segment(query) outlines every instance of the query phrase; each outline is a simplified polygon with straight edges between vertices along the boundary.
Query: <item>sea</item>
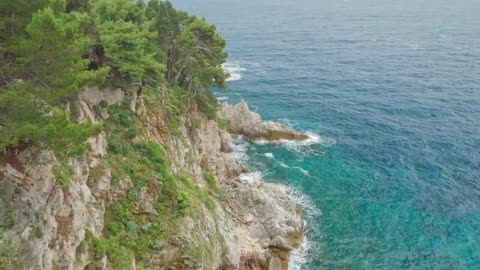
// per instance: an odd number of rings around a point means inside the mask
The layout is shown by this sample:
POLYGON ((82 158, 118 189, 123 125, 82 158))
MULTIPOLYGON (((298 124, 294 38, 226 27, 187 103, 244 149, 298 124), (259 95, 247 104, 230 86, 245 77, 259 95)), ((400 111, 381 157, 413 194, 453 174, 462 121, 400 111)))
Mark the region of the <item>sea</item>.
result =
POLYGON ((277 183, 290 193, 304 209, 307 232, 303 248, 293 254, 290 270, 345 269, 480 269, 480 0, 183 0, 173 0, 174 6, 204 18, 215 25, 227 42, 229 57, 225 67, 232 75, 229 79, 227 92, 215 91, 221 102, 235 103, 243 99, 266 120, 279 121, 310 135, 310 140, 300 143, 286 142, 272 143, 235 138, 234 153, 251 167, 251 172, 242 176, 243 181, 263 181, 277 183))

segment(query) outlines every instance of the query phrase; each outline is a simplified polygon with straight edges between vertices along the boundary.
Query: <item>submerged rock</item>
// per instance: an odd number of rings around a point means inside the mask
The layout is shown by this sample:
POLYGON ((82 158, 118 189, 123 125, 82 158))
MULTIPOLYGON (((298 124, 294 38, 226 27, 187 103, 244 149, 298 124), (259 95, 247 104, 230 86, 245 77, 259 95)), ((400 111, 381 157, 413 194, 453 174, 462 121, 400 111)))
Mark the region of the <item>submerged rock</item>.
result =
POLYGON ((237 104, 232 106, 226 103, 221 107, 221 114, 228 124, 228 129, 231 133, 245 136, 251 139, 264 139, 269 141, 288 140, 302 141, 310 138, 306 135, 294 130, 281 123, 269 121, 263 121, 260 115, 250 110, 247 104, 243 99, 237 104))

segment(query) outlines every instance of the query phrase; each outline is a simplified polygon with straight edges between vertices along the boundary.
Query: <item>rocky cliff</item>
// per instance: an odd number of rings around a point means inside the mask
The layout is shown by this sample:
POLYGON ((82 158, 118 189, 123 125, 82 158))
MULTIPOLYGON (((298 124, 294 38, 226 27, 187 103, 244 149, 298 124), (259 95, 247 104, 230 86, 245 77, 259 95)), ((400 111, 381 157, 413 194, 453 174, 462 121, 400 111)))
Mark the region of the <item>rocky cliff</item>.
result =
POLYGON ((245 101, 235 106, 224 105, 221 111, 229 129, 221 129, 216 121, 208 118, 191 103, 187 107, 175 132, 169 129, 168 107, 165 103, 165 92, 161 89, 140 95, 137 91, 90 88, 69 102, 67 110, 73 118, 80 122, 89 121, 104 125, 104 132, 89 140, 90 150, 87 154, 64 161, 59 160, 48 150, 26 144, 0 153, 0 268, 9 269, 267 269, 288 269, 289 253, 302 244, 304 230, 301 210, 283 190, 273 184, 241 181, 239 175, 249 170, 230 154, 231 134, 241 134, 251 138, 304 140, 306 136, 279 124, 263 122, 259 116, 249 111, 245 101), (59 181, 59 171, 69 170, 68 184, 59 181))

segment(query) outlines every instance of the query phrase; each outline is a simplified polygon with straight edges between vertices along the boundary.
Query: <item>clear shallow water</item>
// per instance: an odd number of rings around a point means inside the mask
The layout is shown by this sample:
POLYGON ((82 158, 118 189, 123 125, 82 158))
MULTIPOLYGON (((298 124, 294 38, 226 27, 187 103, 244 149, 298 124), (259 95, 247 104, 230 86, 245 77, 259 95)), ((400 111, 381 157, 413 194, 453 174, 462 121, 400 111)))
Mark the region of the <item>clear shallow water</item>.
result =
POLYGON ((205 17, 227 38, 230 57, 230 68, 235 68, 238 76, 230 82, 230 92, 222 97, 234 103, 242 97, 266 119, 283 120, 299 129, 319 134, 322 139, 316 144, 302 146, 242 143, 250 165, 268 181, 282 183, 307 196, 308 248, 305 261, 299 269, 480 269, 480 2, 475 0, 439 1, 349 0, 267 0, 261 1, 205 0, 199 1, 175 0, 177 7, 205 17))

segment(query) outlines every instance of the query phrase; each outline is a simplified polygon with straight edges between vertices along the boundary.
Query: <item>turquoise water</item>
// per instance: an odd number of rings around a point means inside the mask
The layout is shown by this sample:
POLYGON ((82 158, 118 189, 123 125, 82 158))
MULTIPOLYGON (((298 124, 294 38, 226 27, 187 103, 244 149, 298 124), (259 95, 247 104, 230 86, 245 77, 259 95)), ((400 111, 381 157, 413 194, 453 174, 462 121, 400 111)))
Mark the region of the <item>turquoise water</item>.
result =
POLYGON ((234 102, 243 98, 266 119, 281 120, 299 129, 320 135, 319 142, 308 145, 278 145, 249 142, 242 145, 251 167, 269 181, 282 183, 305 195, 308 245, 304 264, 296 265, 302 269, 480 269, 480 2, 476 0, 408 0, 404 1, 384 0, 256 0, 206 0, 198 1, 176 0, 174 5, 205 17, 227 38, 230 58, 228 67, 237 75, 229 84, 230 92, 221 98, 234 102))

